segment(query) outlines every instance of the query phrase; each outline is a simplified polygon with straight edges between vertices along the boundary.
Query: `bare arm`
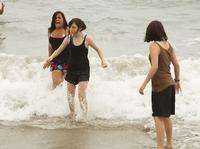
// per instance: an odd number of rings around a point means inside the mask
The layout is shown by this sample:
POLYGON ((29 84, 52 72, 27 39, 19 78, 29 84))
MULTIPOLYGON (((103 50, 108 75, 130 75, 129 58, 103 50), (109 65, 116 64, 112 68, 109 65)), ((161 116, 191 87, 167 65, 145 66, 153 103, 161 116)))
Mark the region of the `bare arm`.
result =
POLYGON ((48 60, 52 61, 53 59, 54 58, 60 54, 65 48, 67 46, 69 42, 69 38, 70 37, 66 36, 62 43, 59 47, 59 48, 55 50, 49 58, 48 60))
POLYGON ((107 66, 104 56, 102 49, 98 48, 95 43, 91 37, 87 37, 87 42, 89 47, 90 46, 96 51, 98 55, 101 60, 102 67, 107 67, 107 66))
POLYGON ((171 47, 170 55, 171 57, 172 63, 174 67, 175 79, 175 85, 176 91, 178 94, 181 90, 180 79, 180 67, 177 59, 176 56, 174 49, 171 47))
POLYGON ((0 14, 0 15, 3 14, 5 5, 3 4, 5 3, 1 3, 0 14))
POLYGON ((153 77, 157 71, 158 67, 158 59, 160 51, 159 47, 154 42, 151 46, 150 44, 150 51, 151 63, 151 67, 143 83, 140 88, 139 92, 141 93, 139 94, 144 94, 143 92, 145 88, 148 83, 153 77))
POLYGON ((172 63, 174 67, 175 79, 176 80, 180 80, 180 67, 178 62, 176 56, 174 49, 172 48, 171 52, 170 52, 172 63))
POLYGON ((51 44, 49 42, 48 47, 48 56, 51 56, 53 52, 51 44))
MULTIPOLYGON (((49 42, 48 47, 48 56, 51 56, 53 52, 53 50, 51 44, 49 42)), ((49 30, 48 33, 48 40, 50 36, 49 30)))
MULTIPOLYGON (((48 47, 49 57, 53 54, 53 50, 51 44, 49 42, 48 47)), ((66 37, 70 36, 69 35, 69 29, 67 27, 66 32, 66 37)), ((50 33, 48 31, 48 37, 50 37, 50 33)), ((58 55, 59 55, 59 54, 58 53, 58 55)), ((56 57, 56 56, 55 55, 55 57, 56 57)))
POLYGON ((43 69, 47 68, 48 67, 49 67, 51 61, 63 51, 68 44, 69 42, 69 38, 67 35, 66 37, 63 41, 59 48, 56 50, 51 54, 52 51, 50 50, 51 46, 48 46, 49 50, 49 55, 50 55, 46 60, 43 65, 43 69))
MULTIPOLYGON (((53 51, 52 47, 49 41, 48 46, 48 56, 50 57, 52 55, 53 51)), ((50 61, 47 62, 47 60, 43 66, 44 69, 49 67, 50 65, 50 61)), ((48 30, 48 40, 50 36, 50 32, 48 30)))

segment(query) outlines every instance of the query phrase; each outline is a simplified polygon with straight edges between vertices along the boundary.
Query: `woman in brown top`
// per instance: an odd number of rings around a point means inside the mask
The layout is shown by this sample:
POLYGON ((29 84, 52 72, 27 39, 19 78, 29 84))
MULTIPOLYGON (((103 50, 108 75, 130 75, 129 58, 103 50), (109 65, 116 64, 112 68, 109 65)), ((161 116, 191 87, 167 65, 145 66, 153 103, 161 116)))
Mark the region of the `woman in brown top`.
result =
POLYGON ((163 149, 164 136, 164 132, 166 133, 167 141, 167 149, 173 149, 172 134, 172 123, 170 118, 170 114, 171 115, 175 114, 175 90, 178 94, 181 89, 180 86, 179 69, 179 65, 174 50, 168 41, 167 42, 168 38, 166 34, 162 24, 158 21, 152 21, 148 26, 146 30, 145 42, 151 42, 149 47, 150 51, 149 59, 151 64, 151 67, 148 73, 146 78, 141 86, 139 90, 140 94, 144 94, 144 90, 149 81, 151 80, 152 86, 152 109, 153 113, 152 115, 154 118, 157 137, 157 149, 163 149), (170 67, 171 61, 174 67, 175 78, 173 81, 170 71, 170 67))

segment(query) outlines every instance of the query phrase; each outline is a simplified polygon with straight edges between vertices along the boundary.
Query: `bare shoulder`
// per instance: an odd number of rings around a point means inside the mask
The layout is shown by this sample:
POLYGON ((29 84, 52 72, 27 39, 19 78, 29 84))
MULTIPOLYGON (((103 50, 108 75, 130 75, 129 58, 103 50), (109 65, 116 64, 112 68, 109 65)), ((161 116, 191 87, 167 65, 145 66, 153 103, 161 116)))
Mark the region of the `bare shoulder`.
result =
POLYGON ((163 49, 168 50, 170 47, 170 43, 167 41, 159 41, 157 42, 163 49))
POLYGON ((150 50, 155 50, 159 51, 160 49, 157 43, 155 42, 151 42, 149 46, 149 50, 152 51, 150 50))
POLYGON ((92 41, 93 40, 92 36, 88 35, 86 35, 86 41, 92 41))
POLYGON ((85 41, 87 46, 90 45, 91 45, 95 42, 93 42, 93 38, 89 35, 87 35, 85 41))
POLYGON ((171 42, 167 41, 168 46, 168 50, 170 53, 174 52, 174 46, 171 42))

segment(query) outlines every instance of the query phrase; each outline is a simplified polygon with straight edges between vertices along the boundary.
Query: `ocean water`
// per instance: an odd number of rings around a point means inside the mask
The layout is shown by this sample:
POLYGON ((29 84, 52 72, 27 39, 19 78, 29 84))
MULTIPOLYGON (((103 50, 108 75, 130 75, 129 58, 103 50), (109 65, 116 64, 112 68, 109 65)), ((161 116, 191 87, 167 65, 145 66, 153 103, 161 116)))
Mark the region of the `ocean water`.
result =
POLYGON ((28 0, 6 0, 5 15, 0 16, 0 31, 6 39, 0 46, 0 52, 5 53, 25 55, 43 56, 47 56, 47 29, 50 24, 53 11, 60 10, 64 12, 68 21, 75 17, 79 17, 84 20, 88 28, 86 32, 94 38, 98 46, 104 50, 107 56, 120 56, 118 55, 141 53, 145 55, 147 51, 147 46, 143 41, 146 28, 151 21, 156 19, 162 21, 170 40, 176 45, 178 55, 186 57, 193 55, 198 57, 200 54, 199 50, 200 46, 200 40, 199 36, 200 32, 199 25, 200 27, 200 1, 198 0, 128 0, 124 1, 120 0, 113 0, 109 1, 103 0, 86 0, 84 3, 80 0, 63 0, 59 1, 53 0, 49 1, 39 0, 32 1, 28 0))
MULTIPOLYGON (((200 1, 196 0, 125 0, 127 1, 115 0, 110 1, 102 0, 89 0, 82 2, 81 0, 65 1, 47 1, 37 0, 33 1, 27 0, 6 0, 5 14, 0 17, 0 28, 1 38, 6 38, 0 41, 0 120, 2 124, 11 125, 20 124, 34 126, 51 129, 62 127, 70 128, 91 126, 98 127, 134 127, 134 125, 139 123, 154 138, 154 134, 153 121, 151 115, 151 109, 150 96, 151 92, 150 83, 146 89, 144 96, 139 95, 138 89, 149 69, 148 54, 148 44, 143 42, 146 27, 150 21, 157 19, 163 22, 166 31, 171 42, 174 46, 181 66, 181 75, 182 93, 177 95, 176 106, 176 116, 173 117, 174 121, 175 141, 177 147, 183 149, 194 148, 200 148, 200 129, 198 128, 200 120, 200 90, 199 86, 200 62, 200 1), (69 111, 66 99, 66 82, 54 90, 50 89, 51 84, 50 71, 41 69, 44 60, 47 56, 47 29, 50 24, 52 13, 57 10, 62 10, 65 14, 68 21, 74 17, 80 17, 85 21, 88 28, 85 33, 93 36, 98 46, 102 48, 107 58, 109 67, 106 69, 101 69, 98 57, 94 50, 90 49, 89 55, 91 67, 91 78, 88 89, 89 115, 88 123, 83 124, 68 124, 65 117, 69 111)), ((78 99, 76 97, 76 102, 77 110, 79 111, 78 99)))

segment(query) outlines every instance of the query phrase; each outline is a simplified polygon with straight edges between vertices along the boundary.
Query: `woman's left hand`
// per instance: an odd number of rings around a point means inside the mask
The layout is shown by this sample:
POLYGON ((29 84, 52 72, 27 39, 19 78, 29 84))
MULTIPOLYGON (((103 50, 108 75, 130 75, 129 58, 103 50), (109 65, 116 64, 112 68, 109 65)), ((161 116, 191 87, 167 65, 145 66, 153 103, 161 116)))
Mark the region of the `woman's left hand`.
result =
POLYGON ((144 95, 144 91, 145 87, 146 86, 142 85, 139 90, 139 93, 142 95, 144 95))

